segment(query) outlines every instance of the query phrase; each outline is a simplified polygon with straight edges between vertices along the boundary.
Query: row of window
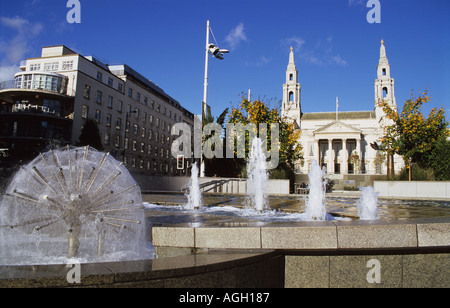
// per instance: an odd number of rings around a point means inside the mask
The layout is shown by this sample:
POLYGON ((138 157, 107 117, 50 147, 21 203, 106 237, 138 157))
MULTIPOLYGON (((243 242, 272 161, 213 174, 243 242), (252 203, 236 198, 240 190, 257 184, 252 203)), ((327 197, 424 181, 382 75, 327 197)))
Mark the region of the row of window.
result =
MULTIPOLYGON (((43 68, 43 71, 48 72, 59 71, 60 63, 61 62, 51 62, 47 63, 43 63, 43 67, 41 65, 41 63, 32 64, 31 63, 29 67, 29 71, 41 71, 41 67, 42 69, 43 68)), ((70 61, 62 61, 62 69, 60 70, 66 71, 73 70, 74 61, 72 60, 68 60, 70 61)))
MULTIPOLYGON (((164 133, 167 129, 168 134, 171 132, 172 125, 158 118, 154 118, 153 115, 149 115, 145 112, 143 112, 143 123, 147 123, 147 118, 149 123, 151 127, 155 124, 156 127, 161 129, 164 133)), ((103 122, 102 117, 102 111, 97 108, 94 115, 94 119, 100 124, 104 123, 103 122)), ((83 104, 82 109, 82 119, 89 119, 89 106, 83 104)), ((112 127, 112 116, 109 112, 106 116, 106 121, 105 125, 108 127, 112 127)), ((122 126, 122 119, 117 117, 115 124, 116 129, 120 130, 122 126)), ((134 123, 134 129, 136 135, 139 130, 139 125, 134 123)), ((125 123, 127 131, 128 132, 130 128, 130 120, 125 123)), ((146 133, 142 130, 146 128, 142 126, 141 132, 146 133)), ((136 112, 137 116, 140 112, 136 112)), ((139 118, 139 116, 136 117, 139 118)))
MULTIPOLYGON (((174 112, 166 107, 162 107, 161 104, 157 104, 152 100, 150 100, 150 105, 148 97, 144 97, 144 106, 148 106, 155 110, 159 113, 161 113, 169 118, 179 122, 181 122, 181 115, 174 112)), ((83 95, 84 98, 90 100, 91 96, 91 85, 85 84, 83 95)), ((95 100, 97 104, 103 104, 103 92, 97 89, 95 100)), ((107 103, 107 108, 113 109, 114 101, 114 96, 108 96, 107 103)), ((120 99, 118 102, 118 111, 122 112, 123 107, 123 103, 120 99)), ((133 89, 129 88, 128 92, 128 96, 133 99, 133 89)), ((136 101, 139 102, 141 101, 141 94, 137 91, 136 97, 136 101)), ((109 77, 108 82, 109 86, 113 87, 113 79, 109 77)), ((97 78, 100 81, 102 81, 102 73, 98 71, 97 78)), ((135 109, 135 114, 137 110, 136 117, 139 117, 139 109, 135 109)), ((128 112, 131 113, 131 106, 130 104, 128 112)), ((121 88, 122 84, 118 83, 120 84, 119 91, 122 92, 121 88)), ((145 121, 146 116, 143 120, 145 121)))
MULTIPOLYGON (((154 173, 168 174, 169 172, 173 175, 176 170, 174 164, 165 163, 151 162, 153 161, 138 160, 135 158, 130 158, 132 159, 125 158, 124 164, 127 166, 131 166, 131 168, 137 168, 150 170, 154 173)), ((188 168, 188 164, 186 164, 185 169, 180 172, 184 174, 188 168)), ((186 162, 189 163, 189 161, 186 162)))

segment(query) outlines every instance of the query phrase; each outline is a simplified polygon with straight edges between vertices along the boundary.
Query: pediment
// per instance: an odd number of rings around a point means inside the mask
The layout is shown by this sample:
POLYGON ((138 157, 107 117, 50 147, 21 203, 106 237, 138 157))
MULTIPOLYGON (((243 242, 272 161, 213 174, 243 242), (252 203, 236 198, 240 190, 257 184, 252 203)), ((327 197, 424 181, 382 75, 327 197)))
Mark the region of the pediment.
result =
POLYGON ((349 135, 354 134, 360 134, 363 132, 359 129, 353 126, 340 121, 334 121, 318 129, 313 132, 315 134, 345 134, 349 135))

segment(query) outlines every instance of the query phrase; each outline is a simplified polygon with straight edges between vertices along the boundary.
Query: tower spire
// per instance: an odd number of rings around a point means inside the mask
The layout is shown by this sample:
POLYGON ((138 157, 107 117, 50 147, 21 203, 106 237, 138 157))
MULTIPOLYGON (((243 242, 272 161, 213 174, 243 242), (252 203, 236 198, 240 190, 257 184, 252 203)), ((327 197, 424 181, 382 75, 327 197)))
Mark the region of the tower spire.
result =
POLYGON ((301 111, 300 97, 301 91, 301 87, 298 81, 298 72, 295 63, 293 48, 294 47, 290 47, 289 61, 286 72, 286 82, 283 86, 283 94, 282 113, 283 117, 288 119, 290 122, 294 122, 297 127, 301 126, 300 125, 301 111))

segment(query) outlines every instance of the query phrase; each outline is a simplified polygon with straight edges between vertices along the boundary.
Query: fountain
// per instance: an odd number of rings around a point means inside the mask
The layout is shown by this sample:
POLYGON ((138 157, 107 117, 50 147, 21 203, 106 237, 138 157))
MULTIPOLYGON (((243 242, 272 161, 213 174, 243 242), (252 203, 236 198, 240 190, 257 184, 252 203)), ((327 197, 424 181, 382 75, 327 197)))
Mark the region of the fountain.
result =
POLYGON ((366 187, 360 187, 362 194, 361 199, 357 202, 358 214, 360 220, 374 220, 379 219, 378 206, 377 207, 378 201, 378 194, 371 185, 366 187))
POLYGON ((0 264, 33 264, 63 262, 68 259, 76 258, 84 262, 140 258, 145 252, 145 219, 140 189, 124 166, 106 153, 101 153, 90 147, 68 147, 41 154, 30 163, 19 170, 12 180, 3 197, 0 206, 0 264))
POLYGON ((266 158, 263 152, 262 147, 262 139, 255 137, 252 142, 247 167, 247 173, 248 177, 247 184, 247 206, 254 209, 259 212, 261 212, 267 208, 267 196, 268 174, 266 168, 266 158))
POLYGON ((188 198, 188 202, 184 207, 185 209, 190 210, 196 210, 200 208, 201 208, 202 201, 202 197, 199 185, 199 171, 196 163, 192 164, 191 177, 188 187, 189 187, 188 192, 189 190, 189 193, 187 197, 188 198))
POLYGON ((313 160, 311 166, 311 170, 309 174, 309 194, 308 199, 306 203, 306 210, 305 212, 307 220, 316 220, 321 221, 325 220, 327 216, 326 209, 325 195, 326 189, 326 178, 324 181, 325 171, 321 169, 316 160, 313 160))

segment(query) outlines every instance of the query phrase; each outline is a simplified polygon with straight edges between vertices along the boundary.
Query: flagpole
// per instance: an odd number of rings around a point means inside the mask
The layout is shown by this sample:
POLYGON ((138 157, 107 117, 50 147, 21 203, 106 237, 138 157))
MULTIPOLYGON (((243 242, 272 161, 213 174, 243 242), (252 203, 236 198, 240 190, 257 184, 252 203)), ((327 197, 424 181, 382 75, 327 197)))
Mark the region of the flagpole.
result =
POLYGON ((338 97, 336 97, 336 123, 338 120, 338 110, 339 106, 338 97))

